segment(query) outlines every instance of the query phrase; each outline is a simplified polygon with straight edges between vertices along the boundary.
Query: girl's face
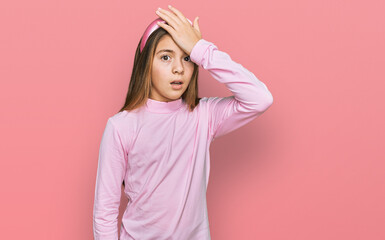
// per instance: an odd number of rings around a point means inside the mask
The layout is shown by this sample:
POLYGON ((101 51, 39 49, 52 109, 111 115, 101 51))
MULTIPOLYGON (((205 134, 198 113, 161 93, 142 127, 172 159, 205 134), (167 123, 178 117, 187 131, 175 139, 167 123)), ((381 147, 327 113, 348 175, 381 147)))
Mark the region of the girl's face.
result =
POLYGON ((164 102, 178 100, 187 88, 191 79, 194 69, 194 63, 190 59, 190 58, 174 41, 170 35, 164 35, 159 42, 155 51, 154 59, 152 65, 152 71, 151 76, 152 86, 150 96, 150 98, 159 101, 166 101, 164 102), (182 85, 171 84, 171 82, 177 80, 181 81, 182 85))

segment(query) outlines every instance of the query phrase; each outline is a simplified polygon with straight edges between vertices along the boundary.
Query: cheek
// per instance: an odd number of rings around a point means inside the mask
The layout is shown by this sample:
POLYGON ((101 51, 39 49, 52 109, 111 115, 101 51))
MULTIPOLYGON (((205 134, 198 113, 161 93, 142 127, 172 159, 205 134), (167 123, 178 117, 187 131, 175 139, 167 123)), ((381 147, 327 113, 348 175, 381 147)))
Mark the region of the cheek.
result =
POLYGON ((153 78, 157 76, 159 76, 159 71, 160 71, 159 67, 155 64, 153 64, 152 69, 152 76, 153 78))
POLYGON ((153 66, 152 71, 152 76, 151 74, 152 80, 152 82, 155 84, 161 84, 163 81, 164 75, 165 77, 165 72, 164 68, 160 68, 155 66, 153 66))
POLYGON ((191 79, 192 76, 194 71, 194 66, 189 66, 186 70, 188 71, 186 72, 188 76, 188 79, 191 79))

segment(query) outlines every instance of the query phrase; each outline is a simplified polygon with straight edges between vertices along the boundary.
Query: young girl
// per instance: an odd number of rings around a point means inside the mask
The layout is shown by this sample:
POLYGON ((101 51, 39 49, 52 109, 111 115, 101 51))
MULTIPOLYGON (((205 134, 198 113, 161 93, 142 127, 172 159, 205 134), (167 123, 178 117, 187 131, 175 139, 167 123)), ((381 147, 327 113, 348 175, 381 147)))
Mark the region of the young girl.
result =
POLYGON ((209 151, 210 143, 215 139, 243 126, 255 119, 272 106, 273 98, 266 85, 240 64, 233 61, 228 54, 219 50, 213 43, 201 38, 197 17, 194 24, 173 6, 169 11, 161 9, 156 20, 149 25, 141 39, 136 52, 133 70, 126 100, 122 109, 107 121, 100 145, 93 214, 93 232, 96 240, 118 239, 118 218, 122 183, 124 191, 129 200, 123 215, 120 233, 120 239, 155 240, 204 240, 211 239, 210 234, 206 201, 206 193, 210 170, 210 158, 209 151), (225 85, 235 95, 227 97, 208 97, 198 98, 198 72, 199 66, 209 71, 214 78, 225 85))

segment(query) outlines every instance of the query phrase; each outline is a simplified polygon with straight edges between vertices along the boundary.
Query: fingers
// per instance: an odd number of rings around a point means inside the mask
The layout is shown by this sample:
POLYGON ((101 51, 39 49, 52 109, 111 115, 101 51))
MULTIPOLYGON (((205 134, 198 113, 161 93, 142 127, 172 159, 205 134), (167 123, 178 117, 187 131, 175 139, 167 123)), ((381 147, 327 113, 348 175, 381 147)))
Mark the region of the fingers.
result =
POLYGON ((158 8, 157 12, 156 10, 157 15, 167 22, 170 25, 175 29, 176 27, 180 22, 175 16, 176 15, 166 10, 159 8, 158 8))
POLYGON ((187 23, 186 17, 181 13, 183 12, 181 12, 177 9, 174 7, 170 5, 168 5, 169 9, 173 12, 178 16, 180 20, 186 23, 187 23))
POLYGON ((169 33, 172 35, 173 35, 173 31, 175 31, 173 28, 165 23, 161 22, 157 22, 158 25, 163 28, 169 33))

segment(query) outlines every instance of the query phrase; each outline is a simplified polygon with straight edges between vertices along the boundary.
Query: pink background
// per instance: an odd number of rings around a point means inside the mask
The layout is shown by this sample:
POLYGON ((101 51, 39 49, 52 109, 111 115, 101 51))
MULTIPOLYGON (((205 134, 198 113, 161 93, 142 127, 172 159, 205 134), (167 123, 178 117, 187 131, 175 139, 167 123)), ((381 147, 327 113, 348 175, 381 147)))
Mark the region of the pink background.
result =
MULTIPOLYGON (((1 171, 0 177, 1 187, 0 221, 2 239, 76 240, 92 239, 92 217, 98 150, 102 134, 108 117, 116 113, 124 103, 136 47, 147 24, 156 17, 156 7, 166 8, 170 2, 192 20, 198 15, 203 38, 212 42, 252 72, 267 85, 274 98, 273 106, 255 121, 215 141, 211 147, 211 176, 207 194, 211 235, 214 240, 238 239, 265 240, 385 239, 385 126, 385 80, 385 4, 383 0, 355 1, 349 0, 303 1, 179 1, 56 1, 40 0, 36 1, 2 1, 0 8, 0 37, 1 171)), ((227 96, 231 93, 201 68, 200 79, 200 96, 227 96)), ((121 211, 128 201, 122 196, 121 211)))

